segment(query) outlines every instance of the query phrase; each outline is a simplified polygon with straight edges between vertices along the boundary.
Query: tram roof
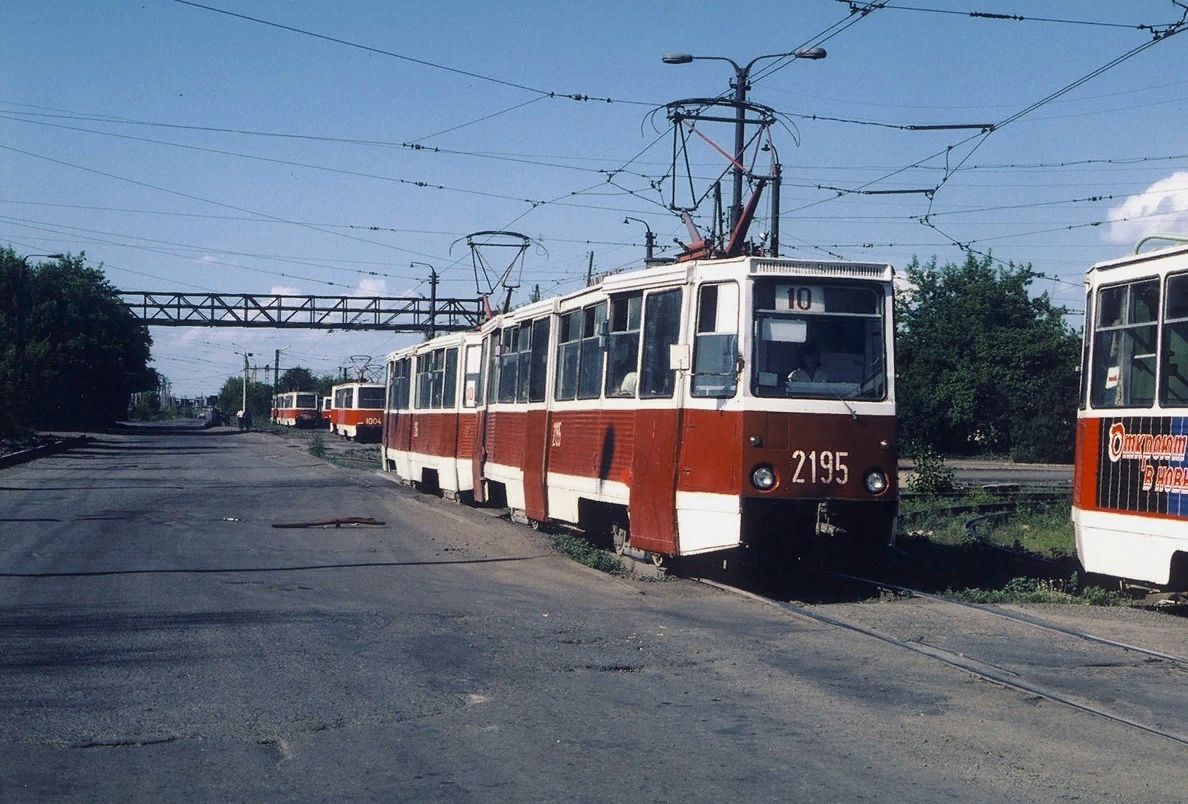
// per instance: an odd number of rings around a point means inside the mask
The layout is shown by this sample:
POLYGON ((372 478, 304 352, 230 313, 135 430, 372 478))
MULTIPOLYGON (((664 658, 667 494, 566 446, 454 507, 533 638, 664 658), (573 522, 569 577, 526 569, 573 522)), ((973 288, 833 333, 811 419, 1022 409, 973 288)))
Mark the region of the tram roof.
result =
POLYGON ((1172 264, 1165 266, 1167 270, 1175 270, 1182 267, 1188 267, 1188 243, 1178 243, 1174 245, 1139 253, 1134 253, 1120 257, 1098 262, 1091 267, 1086 277, 1086 284, 1090 281, 1091 277, 1096 273, 1130 267, 1144 266, 1150 263, 1171 260, 1172 264))

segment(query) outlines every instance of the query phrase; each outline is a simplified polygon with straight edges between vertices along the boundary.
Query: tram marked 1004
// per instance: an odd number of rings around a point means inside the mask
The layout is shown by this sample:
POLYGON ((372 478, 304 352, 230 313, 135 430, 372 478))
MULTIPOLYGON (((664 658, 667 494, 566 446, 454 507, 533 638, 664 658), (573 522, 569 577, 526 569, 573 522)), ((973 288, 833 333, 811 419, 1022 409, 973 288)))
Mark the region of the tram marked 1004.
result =
POLYGON ((891 265, 885 264, 742 256, 670 263, 610 276, 580 291, 533 303, 491 318, 476 331, 447 334, 389 354, 382 446, 383 466, 408 482, 479 502, 506 504, 518 522, 564 524, 612 537, 617 549, 653 559, 723 552, 771 540, 786 543, 823 537, 852 539, 858 549, 886 544, 893 537, 897 503, 891 265))
MULTIPOLYGON (((1078 417, 1072 515, 1079 559, 1087 571, 1183 589, 1188 588, 1188 245, 1183 244, 1095 264, 1088 273, 1082 390, 1078 417)), ((1188 242, 1188 238, 1158 236, 1147 239, 1167 239, 1188 242)))
POLYGON ((376 443, 380 440, 386 392, 384 384, 358 381, 333 386, 330 400, 328 429, 335 434, 355 441, 376 443))

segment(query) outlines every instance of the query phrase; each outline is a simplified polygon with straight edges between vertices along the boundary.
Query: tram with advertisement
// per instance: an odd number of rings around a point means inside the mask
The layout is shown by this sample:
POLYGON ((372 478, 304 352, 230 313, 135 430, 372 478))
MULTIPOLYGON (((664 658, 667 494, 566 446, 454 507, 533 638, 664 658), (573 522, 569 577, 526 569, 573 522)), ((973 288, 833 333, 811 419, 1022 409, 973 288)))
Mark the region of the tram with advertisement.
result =
POLYGON ((381 435, 386 391, 383 383, 369 383, 359 381, 334 386, 330 397, 329 418, 329 429, 333 433, 346 438, 362 442, 379 442, 381 435))
POLYGON ((1081 400, 1077 424, 1072 516, 1079 558, 1086 571, 1181 589, 1188 589, 1188 237, 1156 236, 1142 240, 1133 255, 1096 264, 1088 271, 1081 400), (1148 239, 1175 240, 1178 245, 1142 253, 1138 250, 1148 239))
POLYGON ((273 419, 277 424, 290 427, 310 429, 319 427, 322 420, 322 416, 318 406, 319 400, 318 394, 314 392, 304 392, 292 391, 278 394, 274 397, 273 408, 273 419))
POLYGON ((565 524, 608 537, 620 551, 655 560, 733 550, 769 537, 781 540, 849 539, 868 547, 887 544, 893 536, 898 503, 891 266, 885 264, 738 256, 667 263, 604 278, 589 287, 492 317, 477 331, 444 335, 390 354, 382 447, 383 467, 408 482, 460 497, 507 506, 517 522, 565 524))

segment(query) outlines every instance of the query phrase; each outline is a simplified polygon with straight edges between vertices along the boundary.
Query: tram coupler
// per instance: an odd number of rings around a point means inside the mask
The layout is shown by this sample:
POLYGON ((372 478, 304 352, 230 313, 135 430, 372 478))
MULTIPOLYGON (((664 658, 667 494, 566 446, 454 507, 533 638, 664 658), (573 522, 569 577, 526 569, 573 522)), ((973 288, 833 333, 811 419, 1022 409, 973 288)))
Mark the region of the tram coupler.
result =
POLYGON ((831 521, 831 510, 828 502, 824 501, 818 504, 817 511, 815 531, 816 535, 830 537, 840 537, 845 536, 848 532, 846 528, 836 524, 831 521))

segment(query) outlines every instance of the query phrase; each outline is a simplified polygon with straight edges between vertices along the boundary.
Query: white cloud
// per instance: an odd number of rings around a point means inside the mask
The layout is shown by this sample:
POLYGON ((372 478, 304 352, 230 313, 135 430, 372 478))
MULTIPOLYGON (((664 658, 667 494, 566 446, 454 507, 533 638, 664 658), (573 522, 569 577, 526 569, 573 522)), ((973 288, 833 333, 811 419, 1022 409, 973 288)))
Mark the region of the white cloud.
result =
POLYGON ((299 288, 276 285, 269 290, 269 294, 274 295, 305 295, 299 288))
POLYGON ((358 288, 353 291, 353 295, 362 296, 374 296, 381 297, 388 296, 386 284, 386 279, 380 278, 364 278, 360 280, 358 288))
POLYGON ((1111 243, 1133 244, 1147 234, 1188 234, 1188 172, 1180 171, 1153 184, 1143 192, 1129 197, 1118 206, 1111 208, 1109 212, 1109 224, 1104 237, 1111 243))

